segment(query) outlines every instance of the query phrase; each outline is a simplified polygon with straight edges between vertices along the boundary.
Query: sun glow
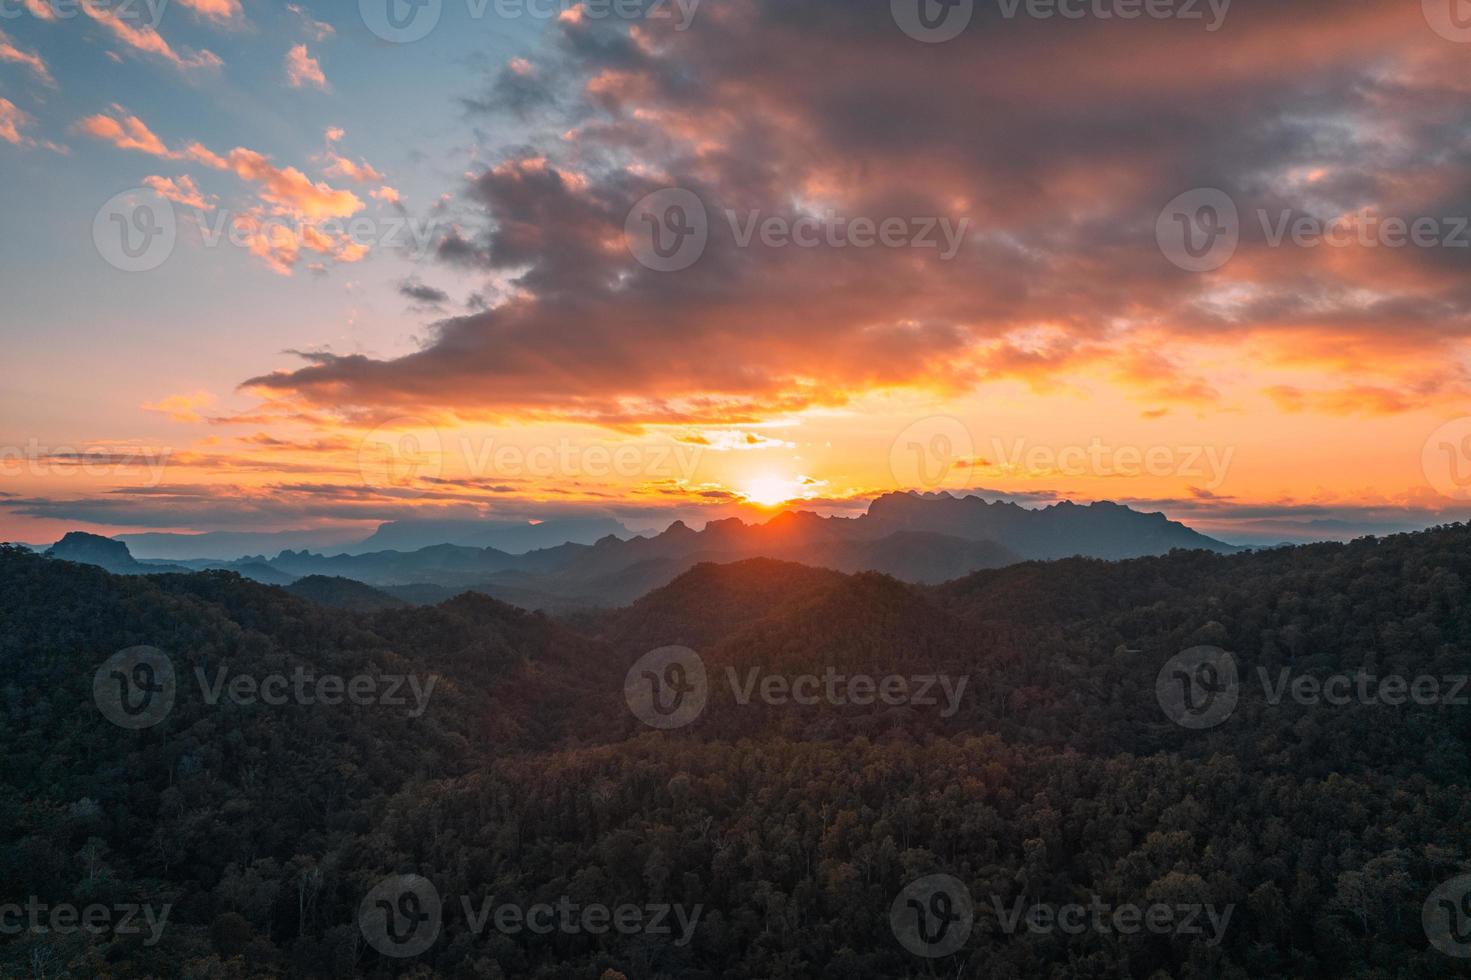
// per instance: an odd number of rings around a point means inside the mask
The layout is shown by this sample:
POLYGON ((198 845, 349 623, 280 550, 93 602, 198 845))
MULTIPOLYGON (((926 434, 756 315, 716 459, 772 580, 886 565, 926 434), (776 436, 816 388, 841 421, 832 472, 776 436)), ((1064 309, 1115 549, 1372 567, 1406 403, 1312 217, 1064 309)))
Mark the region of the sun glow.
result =
POLYGON ((763 507, 772 507, 788 502, 800 496, 802 488, 798 480, 766 474, 754 478, 746 482, 740 492, 747 502, 763 507))

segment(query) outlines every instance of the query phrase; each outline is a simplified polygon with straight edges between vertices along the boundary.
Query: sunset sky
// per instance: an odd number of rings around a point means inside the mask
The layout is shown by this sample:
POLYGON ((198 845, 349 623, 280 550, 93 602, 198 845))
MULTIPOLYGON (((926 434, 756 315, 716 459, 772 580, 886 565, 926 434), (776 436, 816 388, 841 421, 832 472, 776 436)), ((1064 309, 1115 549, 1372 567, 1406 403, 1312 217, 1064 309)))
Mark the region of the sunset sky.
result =
POLYGON ((1114 499, 1240 543, 1348 537, 1465 519, 1471 511, 1471 376, 1471 6, 1457 0, 1163 2, 1173 16, 1108 17, 1124 3, 1063 1, 1077 16, 1041 16, 1026 0, 801 0, 602 0, 373 0, 287 4, 257 0, 0 0, 0 295, 6 370, 0 392, 0 539, 47 544, 73 528, 98 532, 331 529, 359 538, 379 522, 413 516, 541 520, 572 514, 615 516, 636 529, 800 506, 847 514, 888 489, 965 490, 1025 502, 1114 499), (666 260, 652 239, 697 228, 704 247, 666 260), (916 4, 950 24, 943 41, 913 28, 916 4))

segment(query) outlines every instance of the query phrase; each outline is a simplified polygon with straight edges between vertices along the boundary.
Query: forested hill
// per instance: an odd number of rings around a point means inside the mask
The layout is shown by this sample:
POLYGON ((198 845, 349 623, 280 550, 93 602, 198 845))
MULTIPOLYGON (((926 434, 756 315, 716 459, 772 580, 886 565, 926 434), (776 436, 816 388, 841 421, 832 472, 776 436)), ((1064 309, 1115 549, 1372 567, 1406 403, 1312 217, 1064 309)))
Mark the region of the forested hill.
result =
POLYGON ((557 621, 472 594, 431 608, 334 609, 225 573, 124 577, 10 548, 0 549, 0 653, 6 673, 0 730, 0 848, 6 903, 169 909, 162 928, 0 931, 0 976, 109 977, 725 978, 900 977, 1437 977, 1469 974, 1425 921, 1439 887, 1471 871, 1471 709, 1457 680, 1471 673, 1471 528, 1452 526, 1414 535, 1228 556, 1193 551, 1115 563, 1082 559, 1014 564, 930 588, 767 560, 699 566, 626 609, 557 621), (1017 904, 1230 909, 1219 933, 1032 928, 1008 915, 1017 904), (501 928, 477 915, 481 906, 674 907, 694 917, 688 931, 501 928), (973 900, 973 926, 954 950, 900 937, 906 885, 943 874, 973 900), (388 945, 364 923, 382 884, 401 874, 442 900, 423 948, 388 945), (691 694, 651 714, 641 686, 650 675, 691 694), (876 679, 866 698, 851 684, 832 697, 829 677, 876 679), (1176 700, 1173 684, 1205 678, 1205 695, 1176 700), (906 698, 874 697, 890 677, 903 680, 906 698))

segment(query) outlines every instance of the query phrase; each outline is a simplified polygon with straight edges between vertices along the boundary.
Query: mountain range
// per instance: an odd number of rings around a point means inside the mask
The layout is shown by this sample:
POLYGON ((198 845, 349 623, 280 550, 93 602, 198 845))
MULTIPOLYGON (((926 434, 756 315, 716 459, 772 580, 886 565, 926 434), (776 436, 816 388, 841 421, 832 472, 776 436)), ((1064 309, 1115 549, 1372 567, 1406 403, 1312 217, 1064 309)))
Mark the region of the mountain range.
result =
MULTIPOLYGON (((1026 561, 927 586, 762 558, 697 566, 625 607, 549 617, 471 593, 437 605, 404 606, 360 583, 308 576, 281 590, 227 574, 144 574, 120 548, 73 537, 65 550, 133 567, 127 576, 0 546, 0 661, 8 670, 0 711, 0 855, 9 894, 52 908, 130 903, 169 912, 152 943, 121 930, 10 930, 0 937, 0 977, 387 977, 779 980, 937 977, 1421 978, 1464 976, 1423 911, 1471 871, 1465 823, 1471 804, 1463 682, 1471 668, 1471 528, 1455 524, 1417 534, 1233 554, 1194 549, 1123 561, 1026 561), (461 909, 570 902, 637 909, 660 903, 704 910, 684 946, 667 936, 471 930, 461 909), (445 910, 413 964, 395 947, 364 941, 363 913, 388 877, 428 882, 445 910), (1213 933, 1036 932, 1015 915, 1085 907, 1228 911, 1213 933), (941 875, 976 926, 947 959, 914 953, 894 915, 914 881, 941 875), (698 710, 674 728, 652 725, 629 694, 652 652, 686 646, 698 710), (1197 708, 1228 710, 1209 726, 1184 725, 1159 687, 1202 644, 1218 649, 1228 669, 1197 708), (1327 677, 1430 681, 1432 697, 1326 699, 1272 691, 1288 675, 1328 692, 1327 677), (142 653, 148 697, 164 692, 162 716, 142 727, 102 720, 134 690, 114 659, 142 653), (272 678, 314 680, 287 697, 264 699, 272 678), (796 698, 802 678, 821 679, 821 696, 796 698), (915 697, 875 698, 892 678, 915 697)), ((833 525, 794 515, 754 529, 715 528, 714 537, 838 534, 833 525)), ((684 528, 665 544, 711 536, 684 528)))
POLYGON ((269 532, 209 532, 199 533, 153 532, 119 534, 115 538, 127 544, 133 556, 141 560, 185 561, 190 560, 231 561, 252 554, 276 553, 285 550, 311 550, 334 554, 357 554, 387 550, 411 551, 438 544, 490 547, 513 554, 570 542, 590 544, 609 534, 629 538, 635 533, 612 518, 555 518, 542 521, 444 520, 414 518, 383 523, 366 538, 359 529, 339 528, 269 532))
POLYGON ((1076 556, 1117 560, 1195 548, 1226 554, 1237 549, 1166 518, 1105 501, 1083 505, 1065 502, 1034 510, 970 495, 889 493, 872 501, 866 513, 856 518, 824 517, 808 511, 788 511, 757 525, 734 518, 709 522, 698 532, 679 520, 653 537, 619 537, 612 529, 627 530, 612 520, 562 521, 542 532, 541 526, 385 524, 371 540, 412 545, 424 537, 455 533, 463 543, 330 554, 290 550, 227 561, 201 559, 168 562, 135 559, 124 542, 73 531, 46 553, 52 557, 98 565, 121 575, 224 569, 266 584, 286 585, 307 577, 347 579, 383 590, 387 595, 416 604, 440 602, 464 591, 479 591, 521 607, 554 610, 625 605, 701 563, 770 558, 845 572, 877 571, 916 584, 936 584, 973 572, 1028 561, 1076 556), (571 540, 519 554, 513 550, 548 535, 588 534, 609 531, 590 543, 571 540), (483 541, 500 541, 506 548, 484 545, 483 541))

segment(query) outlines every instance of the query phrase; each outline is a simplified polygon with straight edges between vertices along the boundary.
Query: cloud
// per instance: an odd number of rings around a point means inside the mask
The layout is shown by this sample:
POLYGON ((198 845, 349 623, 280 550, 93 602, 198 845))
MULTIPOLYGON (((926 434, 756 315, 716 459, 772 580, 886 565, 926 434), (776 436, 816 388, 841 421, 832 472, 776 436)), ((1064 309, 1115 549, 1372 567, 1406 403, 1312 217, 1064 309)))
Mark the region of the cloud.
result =
POLYGON ((80 7, 84 13, 112 33, 115 38, 134 50, 161 58, 179 70, 210 69, 219 68, 224 64, 218 56, 207 50, 178 52, 152 27, 145 24, 134 25, 130 23, 119 10, 92 3, 82 3, 80 7))
POLYGON ((175 179, 153 176, 146 177, 142 183, 166 199, 187 207, 192 207, 202 211, 213 210, 213 200, 205 197, 200 191, 189 176, 185 175, 175 179))
POLYGON ((288 4, 286 9, 299 19, 303 28, 312 39, 318 42, 322 42, 335 37, 336 31, 331 25, 317 20, 302 6, 295 4, 288 4))
POLYGON ((12 144, 21 145, 29 145, 30 139, 22 135, 21 130, 35 122, 32 118, 8 99, 0 98, 0 138, 12 144))
POLYGON ((288 84, 295 89, 309 85, 325 90, 329 87, 325 76, 318 61, 309 54, 305 44, 298 44, 291 48, 286 58, 285 69, 288 84))
POLYGON ((141 406, 144 410, 162 413, 174 421, 186 423, 197 423, 205 420, 198 410, 211 405, 215 402, 215 396, 210 392, 201 390, 197 392, 171 395, 153 403, 146 403, 141 406))
MULTIPOLYGON (((324 226, 327 221, 350 217, 365 208, 362 200, 353 193, 313 179, 295 167, 280 167, 263 154, 239 146, 222 156, 196 142, 172 151, 142 120, 113 105, 114 116, 98 114, 79 121, 77 131, 112 143, 120 148, 139 151, 163 159, 192 161, 217 170, 232 172, 243 181, 255 185, 260 204, 233 212, 232 227, 242 236, 248 250, 280 274, 291 275, 304 250, 328 256, 340 262, 357 262, 367 255, 370 247, 353 239, 346 231, 324 226)), ((164 196, 197 206, 200 200, 210 207, 189 177, 175 182, 151 176, 146 183, 164 196)))
POLYGON ((58 15, 53 5, 53 0, 22 0, 22 6, 33 16, 41 20, 50 21, 58 19, 58 15))
POLYGON ((448 302, 450 298, 448 294, 442 290, 423 283, 415 277, 411 277, 400 282, 398 289, 400 294, 420 304, 435 306, 448 302))
MULTIPOLYGON (((76 129, 83 134, 109 142, 121 149, 132 150, 170 159, 179 159, 181 155, 169 151, 161 139, 137 116, 127 114, 120 119, 98 113, 78 121, 76 129)), ((114 106, 114 111, 121 112, 121 107, 114 106)))
POLYGON ((262 199, 312 219, 347 217, 362 209, 362 201, 350 191, 335 189, 323 182, 313 181, 294 167, 276 167, 265 155, 237 147, 227 156, 227 166, 241 179, 260 184, 262 199))
POLYGON ((56 83, 43 59, 37 54, 20 50, 4 32, 0 30, 0 61, 10 62, 22 65, 29 69, 40 83, 55 89, 56 83))
POLYGON ((557 52, 533 64, 497 66, 481 112, 545 112, 548 134, 478 170, 459 191, 460 224, 437 244, 439 260, 505 287, 492 307, 436 323, 422 348, 399 358, 313 354, 299 367, 250 379, 259 390, 308 405, 364 412, 398 409, 472 417, 589 420, 616 427, 659 424, 740 426, 804 409, 842 405, 859 395, 911 387, 947 397, 1006 380, 1045 390, 1093 377, 1126 392, 1144 412, 1221 407, 1242 389, 1242 365, 1275 383, 1342 394, 1302 398, 1303 410, 1393 412, 1412 405, 1463 403, 1471 388, 1460 365, 1471 331, 1467 249, 1274 246, 1255 215, 1466 215, 1467 146, 1445 137, 1471 127, 1471 91, 1459 53, 1429 32, 1415 6, 1233 3, 1229 30, 1208 33, 1200 22, 1084 19, 1074 25, 1007 17, 981 4, 965 37, 944 45, 918 44, 895 27, 886 4, 741 0, 687 32, 655 19, 628 26, 577 16, 554 24, 557 52), (848 218, 970 221, 951 262, 920 248, 779 247, 739 238, 750 220, 824 220, 846 230, 848 218), (1189 273, 1169 263, 1155 238, 1156 219, 1171 197, 1193 187, 1221 187, 1235 198, 1243 218, 1237 254, 1215 274, 1189 273), (629 252, 624 225, 637 201, 668 186, 691 190, 709 215, 709 241, 697 262, 677 274, 646 268, 629 252))
MULTIPOLYGON (((260 185, 261 199, 312 220, 350 216, 363 208, 362 201, 349 191, 335 189, 323 182, 314 181, 294 167, 278 167, 264 154, 241 147, 235 148, 223 157, 196 143, 180 151, 171 151, 137 116, 125 115, 121 120, 99 114, 84 119, 76 126, 80 132, 112 143, 120 148, 133 150, 172 160, 190 159, 214 168, 233 171, 240 179, 260 185)), ((122 113, 121 107, 113 106, 115 112, 122 113)))
POLYGON ((181 5, 192 10, 195 14, 211 20, 223 23, 240 22, 243 18, 243 11, 239 0, 178 0, 181 5))

